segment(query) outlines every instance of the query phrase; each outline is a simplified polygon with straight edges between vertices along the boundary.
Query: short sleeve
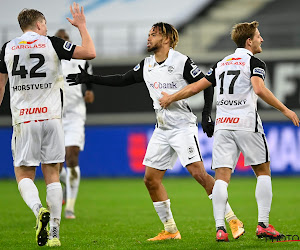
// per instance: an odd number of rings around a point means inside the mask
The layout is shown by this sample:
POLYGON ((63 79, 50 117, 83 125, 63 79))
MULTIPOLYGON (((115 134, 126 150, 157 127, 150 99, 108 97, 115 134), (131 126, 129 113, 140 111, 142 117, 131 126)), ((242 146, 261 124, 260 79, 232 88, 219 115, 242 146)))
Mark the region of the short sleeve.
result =
POLYGON ((253 56, 252 56, 250 60, 250 66, 251 76, 249 77, 256 76, 257 76, 263 79, 263 80, 265 79, 266 71, 266 63, 261 60, 253 56))
POLYGON ((193 60, 188 57, 185 63, 183 75, 183 78, 190 84, 195 82, 199 80, 204 77, 204 75, 200 69, 193 61, 193 60))
POLYGON ((8 73, 5 61, 4 62, 5 51, 7 43, 5 43, 2 48, 0 52, 0 73, 8 73))
POLYGON ((213 85, 215 88, 216 84, 215 71, 215 70, 217 66, 217 63, 211 68, 210 69, 205 76, 205 77, 208 81, 212 83, 212 87, 213 85))
POLYGON ((53 36, 52 37, 48 36, 60 60, 61 59, 69 60, 72 58, 76 45, 68 41, 66 41, 60 38, 53 36))

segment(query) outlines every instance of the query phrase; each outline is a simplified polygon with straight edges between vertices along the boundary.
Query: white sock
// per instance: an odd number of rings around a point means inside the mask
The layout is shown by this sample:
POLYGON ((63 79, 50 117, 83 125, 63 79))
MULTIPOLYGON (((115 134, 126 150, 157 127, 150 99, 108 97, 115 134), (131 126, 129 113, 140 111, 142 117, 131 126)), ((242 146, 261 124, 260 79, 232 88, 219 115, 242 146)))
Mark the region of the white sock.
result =
POLYGON ((271 177, 267 175, 262 175, 257 177, 257 183, 255 193, 255 195, 258 207, 258 222, 263 222, 268 228, 269 224, 269 215, 271 207, 272 199, 272 188, 271 177))
POLYGON ((18 184, 18 188, 21 195, 23 199, 30 209, 31 209, 37 218, 39 211, 42 206, 39 196, 39 193, 37 188, 33 181, 29 178, 23 178, 18 184))
POLYGON ((67 172, 66 171, 65 167, 62 167, 62 170, 61 170, 59 178, 61 183, 65 185, 66 185, 67 172))
MULTIPOLYGON (((228 223, 233 219, 237 219, 237 218, 228 202, 227 200, 225 210, 225 218, 228 223)), ((212 199, 212 194, 211 193, 208 197, 211 201, 212 199)))
POLYGON ((165 201, 153 202, 154 207, 161 221, 164 225, 165 230, 171 233, 176 233, 178 230, 175 223, 170 207, 170 199, 169 199, 165 201))
POLYGON ((228 187, 228 183, 222 180, 216 180, 213 189, 212 194, 213 208, 214 216, 216 224, 216 228, 223 226, 225 229, 225 219, 224 221, 225 214, 225 210, 228 197, 228 193, 227 189, 228 187))
POLYGON ((66 210, 74 212, 74 209, 77 196, 80 182, 80 170, 79 166, 77 166, 72 169, 67 167, 67 175, 66 186, 67 194, 66 192, 67 199, 66 206, 66 210))
POLYGON ((51 231, 53 227, 58 227, 58 229, 60 225, 62 206, 62 190, 61 183, 59 182, 54 182, 52 183, 47 185, 47 194, 46 199, 49 211, 50 211, 50 229, 51 231))

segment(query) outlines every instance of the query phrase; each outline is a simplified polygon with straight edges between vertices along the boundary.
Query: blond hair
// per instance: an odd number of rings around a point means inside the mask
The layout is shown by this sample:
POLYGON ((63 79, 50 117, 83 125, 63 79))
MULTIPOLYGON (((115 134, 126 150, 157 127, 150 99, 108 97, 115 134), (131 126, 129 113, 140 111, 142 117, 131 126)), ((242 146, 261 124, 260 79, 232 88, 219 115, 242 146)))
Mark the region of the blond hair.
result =
POLYGON ((20 12, 18 16, 18 20, 21 30, 24 31, 28 29, 32 29, 34 26, 34 24, 38 21, 46 20, 44 16, 40 11, 33 9, 27 9, 25 8, 20 12))
POLYGON ((236 43, 237 47, 239 47, 244 48, 245 46, 246 41, 248 38, 253 39, 256 29, 259 25, 259 23, 258 21, 254 21, 250 23, 244 22, 246 23, 239 23, 234 25, 232 29, 231 35, 231 39, 236 43))

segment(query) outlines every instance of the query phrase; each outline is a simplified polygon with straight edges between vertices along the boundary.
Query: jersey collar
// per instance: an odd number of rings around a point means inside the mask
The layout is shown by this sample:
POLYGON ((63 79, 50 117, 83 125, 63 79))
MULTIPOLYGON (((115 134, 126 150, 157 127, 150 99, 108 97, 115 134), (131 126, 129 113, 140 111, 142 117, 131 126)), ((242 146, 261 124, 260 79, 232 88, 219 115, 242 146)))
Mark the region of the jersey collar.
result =
POLYGON ((235 53, 247 54, 251 54, 249 55, 253 56, 253 54, 250 50, 243 48, 237 48, 235 51, 235 53))
POLYGON ((156 66, 161 66, 159 67, 168 66, 174 65, 172 64, 173 60, 172 61, 173 57, 173 56, 175 52, 173 49, 174 48, 170 48, 167 59, 163 62, 165 63, 160 64, 160 65, 156 62, 155 57, 156 56, 152 55, 152 59, 150 65, 151 68, 154 68, 156 66))

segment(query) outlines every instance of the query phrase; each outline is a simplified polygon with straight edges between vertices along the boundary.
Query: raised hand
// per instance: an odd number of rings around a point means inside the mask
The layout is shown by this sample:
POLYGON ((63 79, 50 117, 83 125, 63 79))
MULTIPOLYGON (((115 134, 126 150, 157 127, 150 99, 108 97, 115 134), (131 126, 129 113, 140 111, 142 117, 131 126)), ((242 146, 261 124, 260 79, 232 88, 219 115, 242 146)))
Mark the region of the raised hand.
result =
POLYGON ((80 9, 79 4, 74 2, 73 5, 73 9, 71 4, 70 9, 70 11, 72 15, 73 19, 67 18, 68 21, 74 26, 78 28, 81 25, 86 25, 86 21, 83 8, 82 5, 80 9))

